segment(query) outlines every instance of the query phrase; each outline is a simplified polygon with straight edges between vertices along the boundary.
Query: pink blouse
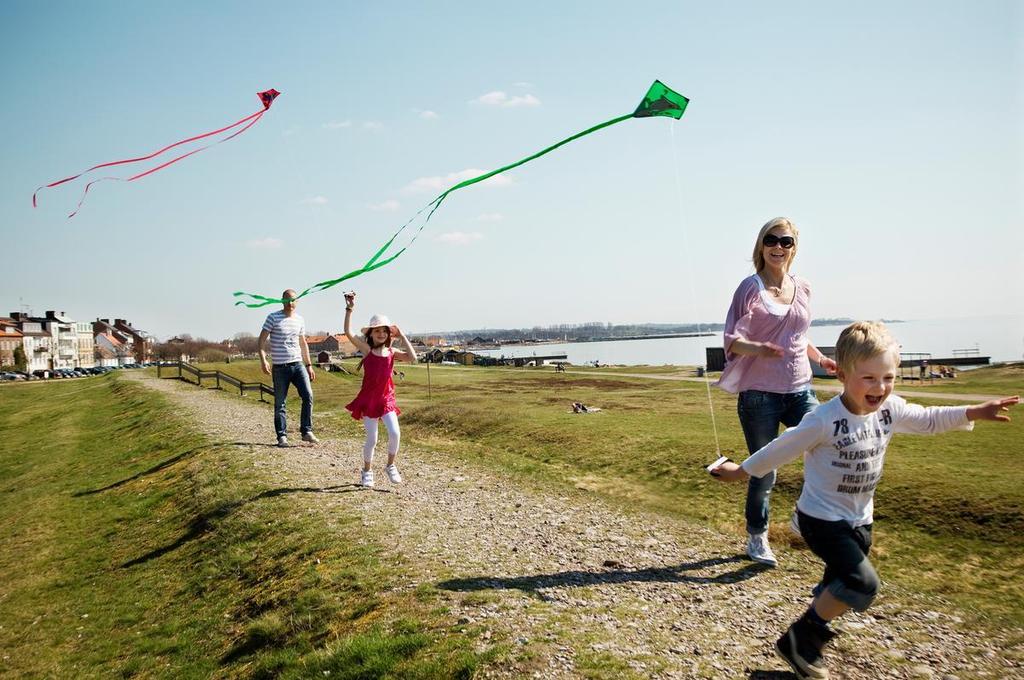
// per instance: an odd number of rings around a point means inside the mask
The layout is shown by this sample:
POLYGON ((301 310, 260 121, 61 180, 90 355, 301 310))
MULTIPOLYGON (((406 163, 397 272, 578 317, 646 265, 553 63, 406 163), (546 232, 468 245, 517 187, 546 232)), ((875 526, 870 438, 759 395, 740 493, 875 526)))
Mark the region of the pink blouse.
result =
POLYGON ((812 374, 807 354, 808 339, 806 334, 810 324, 810 286, 806 280, 789 274, 797 287, 791 305, 780 305, 765 299, 761 279, 755 274, 741 281, 735 293, 726 318, 724 333, 724 347, 726 351, 726 365, 717 385, 726 391, 736 393, 747 390, 757 390, 776 393, 791 393, 800 391, 811 382, 812 374), (783 357, 746 356, 728 352, 735 339, 773 343, 783 348, 783 357))

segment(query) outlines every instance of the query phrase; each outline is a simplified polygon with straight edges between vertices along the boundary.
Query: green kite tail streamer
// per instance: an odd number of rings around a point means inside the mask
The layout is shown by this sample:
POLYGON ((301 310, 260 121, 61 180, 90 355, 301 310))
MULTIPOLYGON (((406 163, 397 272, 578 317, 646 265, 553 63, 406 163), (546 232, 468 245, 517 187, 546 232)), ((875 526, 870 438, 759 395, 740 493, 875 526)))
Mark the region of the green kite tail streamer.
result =
MULTIPOLYGON (((362 267, 337 278, 316 283, 297 295, 296 300, 312 293, 326 290, 342 282, 382 267, 395 260, 414 243, 433 215, 450 193, 483 181, 543 156, 568 143, 602 129, 629 119, 662 116, 681 119, 690 100, 656 80, 651 86, 636 110, 632 113, 617 117, 584 130, 523 159, 459 183, 447 189, 423 207, 395 232, 362 267), (380 259, 404 230, 425 211, 428 211, 425 219, 408 243, 394 254, 384 259, 380 259)), ((238 299, 234 304, 254 308, 283 303, 282 299, 238 291, 233 294, 238 299)))

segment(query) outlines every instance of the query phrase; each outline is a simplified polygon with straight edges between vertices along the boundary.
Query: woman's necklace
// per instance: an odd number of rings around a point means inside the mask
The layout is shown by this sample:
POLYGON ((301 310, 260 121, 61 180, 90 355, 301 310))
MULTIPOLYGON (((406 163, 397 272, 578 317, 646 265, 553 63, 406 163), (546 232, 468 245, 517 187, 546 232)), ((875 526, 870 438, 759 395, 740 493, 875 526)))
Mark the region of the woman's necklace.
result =
POLYGON ((782 298, 786 287, 787 279, 784 275, 778 286, 772 285, 762 276, 762 281, 765 285, 766 288, 773 297, 782 298))

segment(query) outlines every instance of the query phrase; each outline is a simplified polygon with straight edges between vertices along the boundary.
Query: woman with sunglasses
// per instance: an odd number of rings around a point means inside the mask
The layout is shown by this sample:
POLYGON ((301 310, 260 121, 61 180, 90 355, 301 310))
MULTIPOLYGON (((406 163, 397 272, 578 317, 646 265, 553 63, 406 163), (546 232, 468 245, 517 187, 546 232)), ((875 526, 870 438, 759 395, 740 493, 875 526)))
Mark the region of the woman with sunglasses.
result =
MULTIPOLYGON (((807 281, 788 272, 797 251, 798 231, 790 220, 780 217, 769 221, 760 230, 753 251, 755 273, 742 281, 736 291, 727 315, 724 333, 726 364, 718 384, 724 390, 738 394, 737 409, 749 452, 754 453, 778 436, 780 425, 793 428, 818 402, 811 387, 812 372, 809 361, 816 362, 831 374, 836 370, 835 362, 821 353, 806 337, 811 318, 809 309, 810 287, 807 281)), ((746 501, 747 554, 752 560, 771 566, 777 566, 777 560, 768 542, 769 497, 777 476, 774 471, 763 477, 750 477, 746 501)))

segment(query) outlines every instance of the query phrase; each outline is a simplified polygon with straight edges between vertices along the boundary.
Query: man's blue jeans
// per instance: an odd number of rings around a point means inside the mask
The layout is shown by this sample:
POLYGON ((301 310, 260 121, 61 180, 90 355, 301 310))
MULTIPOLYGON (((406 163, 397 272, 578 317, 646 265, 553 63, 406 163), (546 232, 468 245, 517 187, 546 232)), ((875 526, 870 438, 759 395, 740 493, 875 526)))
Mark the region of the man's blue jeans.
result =
POLYGON ((284 364, 274 364, 272 370, 273 385, 275 397, 274 412, 274 421, 276 433, 278 437, 286 435, 287 430, 286 419, 286 399, 288 391, 290 385, 294 384, 302 401, 301 411, 300 430, 303 435, 312 431, 312 413, 313 397, 307 369, 301 361, 284 364))
MULTIPOLYGON (((813 390, 807 390, 787 394, 750 390, 740 392, 737 404, 739 418, 749 451, 753 454, 778 436, 780 424, 789 427, 797 426, 804 415, 819 404, 813 390)), ((753 477, 749 479, 745 512, 748 533, 754 534, 766 531, 769 523, 769 498, 776 479, 776 472, 772 471, 763 477, 753 477)))

